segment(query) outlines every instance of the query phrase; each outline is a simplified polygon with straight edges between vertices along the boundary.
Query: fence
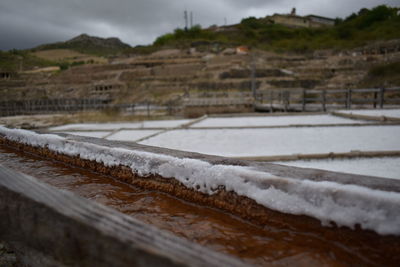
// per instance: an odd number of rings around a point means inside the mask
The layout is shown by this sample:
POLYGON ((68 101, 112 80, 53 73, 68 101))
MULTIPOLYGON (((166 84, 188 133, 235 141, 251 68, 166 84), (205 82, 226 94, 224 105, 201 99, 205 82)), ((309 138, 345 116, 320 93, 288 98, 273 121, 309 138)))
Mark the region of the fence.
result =
POLYGON ((385 106, 400 104, 400 88, 372 88, 368 89, 343 89, 327 90, 303 89, 281 90, 272 90, 264 92, 258 92, 256 96, 255 105, 257 109, 281 110, 288 111, 292 110, 297 111, 326 111, 329 109, 350 109, 353 107, 361 107, 370 106, 374 108, 382 108, 385 106))
POLYGON ((326 90, 304 89, 286 89, 262 91, 257 92, 255 99, 251 92, 220 92, 192 94, 188 96, 184 96, 182 100, 178 99, 170 102, 165 106, 156 105, 148 101, 124 104, 113 104, 108 101, 101 99, 48 99, 13 101, 0 101, 0 116, 8 116, 34 114, 59 113, 92 110, 100 110, 108 108, 113 108, 126 111, 133 113, 138 112, 144 112, 148 114, 155 112, 165 112, 171 115, 179 112, 182 106, 187 107, 226 106, 250 106, 254 105, 256 110, 267 110, 272 111, 276 110, 291 111, 324 111, 338 109, 371 106, 374 108, 380 108, 391 105, 400 105, 400 87, 396 88, 345 89, 326 90))
POLYGON ((186 107, 190 106, 191 107, 196 106, 194 107, 211 106, 221 106, 244 105, 254 105, 254 98, 251 92, 204 92, 202 93, 197 93, 188 95, 183 98, 183 105, 186 107))
POLYGON ((108 101, 100 99, 40 99, 38 100, 6 101, 0 101, 0 116, 12 116, 19 115, 40 114, 73 112, 81 111, 94 110, 115 109, 132 113, 146 114, 149 115, 155 112, 164 112, 170 114, 177 112, 176 107, 171 105, 163 106, 157 105, 148 101, 124 104, 113 104, 108 101))
POLYGON ((103 109, 109 107, 109 105, 106 101, 98 99, 40 99, 36 100, 7 101, 0 101, 0 115, 7 115, 11 116, 15 115, 34 114, 43 114, 55 112, 70 112, 88 110, 94 110, 103 109))

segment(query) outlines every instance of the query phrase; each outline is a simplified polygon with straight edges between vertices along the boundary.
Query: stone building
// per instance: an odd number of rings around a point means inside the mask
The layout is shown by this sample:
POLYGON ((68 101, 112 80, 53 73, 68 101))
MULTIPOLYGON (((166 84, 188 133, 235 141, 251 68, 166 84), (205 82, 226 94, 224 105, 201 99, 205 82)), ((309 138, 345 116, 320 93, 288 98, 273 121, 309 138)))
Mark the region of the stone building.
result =
POLYGON ((296 10, 297 9, 293 8, 290 14, 275 14, 271 16, 267 17, 267 19, 276 24, 280 24, 291 27, 299 27, 316 28, 334 26, 335 22, 335 20, 333 19, 315 15, 301 16, 296 15, 296 10))

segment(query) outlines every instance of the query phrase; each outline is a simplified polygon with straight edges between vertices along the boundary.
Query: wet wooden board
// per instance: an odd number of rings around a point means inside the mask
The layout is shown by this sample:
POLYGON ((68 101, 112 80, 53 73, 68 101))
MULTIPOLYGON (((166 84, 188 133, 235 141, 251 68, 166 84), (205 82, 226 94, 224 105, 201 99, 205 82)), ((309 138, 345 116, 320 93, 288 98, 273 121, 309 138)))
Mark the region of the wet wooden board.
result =
POLYGON ((4 240, 21 249, 23 261, 30 266, 245 266, 243 262, 182 239, 148 225, 112 209, 77 196, 67 191, 59 190, 41 182, 30 176, 18 173, 0 165, 0 240, 4 240))

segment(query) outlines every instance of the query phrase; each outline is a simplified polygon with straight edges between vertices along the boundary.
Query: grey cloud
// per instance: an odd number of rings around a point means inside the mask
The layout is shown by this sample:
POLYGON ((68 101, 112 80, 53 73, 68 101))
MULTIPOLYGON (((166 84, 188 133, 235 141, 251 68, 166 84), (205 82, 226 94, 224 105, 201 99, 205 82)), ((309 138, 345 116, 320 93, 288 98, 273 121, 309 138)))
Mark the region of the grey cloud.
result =
POLYGON ((86 33, 103 37, 118 37, 123 41, 133 45, 151 43, 158 35, 168 32, 184 25, 183 14, 184 9, 194 11, 194 22, 206 27, 213 24, 223 24, 225 18, 231 23, 237 23, 244 17, 253 16, 260 17, 276 13, 289 12, 292 7, 296 7, 300 14, 319 14, 332 17, 345 17, 363 7, 371 7, 381 4, 397 5, 398 0, 381 1, 377 0, 359 0, 355 1, 339 0, 223 0, 216 1, 206 0, 201 1, 187 0, 117 0, 111 1, 105 0, 1 0, 0 7, 0 49, 23 48, 29 48, 44 43, 67 40, 81 33, 86 33))

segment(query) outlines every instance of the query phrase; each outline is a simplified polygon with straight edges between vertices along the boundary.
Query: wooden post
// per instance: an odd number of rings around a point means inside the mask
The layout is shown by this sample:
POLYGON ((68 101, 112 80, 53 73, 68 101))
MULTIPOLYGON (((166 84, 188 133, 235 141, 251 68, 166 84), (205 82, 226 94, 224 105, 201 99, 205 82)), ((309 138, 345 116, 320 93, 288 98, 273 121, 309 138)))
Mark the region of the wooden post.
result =
POLYGON ((346 98, 346 109, 351 109, 352 101, 352 91, 349 87, 349 89, 347 89, 346 98))
POLYGON ((284 91, 283 94, 284 107, 284 111, 287 112, 289 107, 290 99, 290 91, 284 91))
POLYGON ((255 60, 255 56, 253 52, 252 54, 251 71, 251 88, 252 94, 255 99, 256 96, 256 71, 255 60))
POLYGON ((270 113, 273 113, 273 92, 271 89, 270 94, 270 113))
POLYGON ((376 109, 378 100, 378 93, 376 90, 374 93, 373 108, 376 109))
POLYGON ((304 112, 306 109, 306 89, 303 89, 302 96, 302 111, 304 112))
POLYGON ((326 91, 324 88, 321 93, 322 93, 322 108, 325 113, 326 111, 326 91))
POLYGON ((386 88, 382 87, 380 89, 380 108, 382 109, 384 105, 384 95, 385 89, 386 88))

